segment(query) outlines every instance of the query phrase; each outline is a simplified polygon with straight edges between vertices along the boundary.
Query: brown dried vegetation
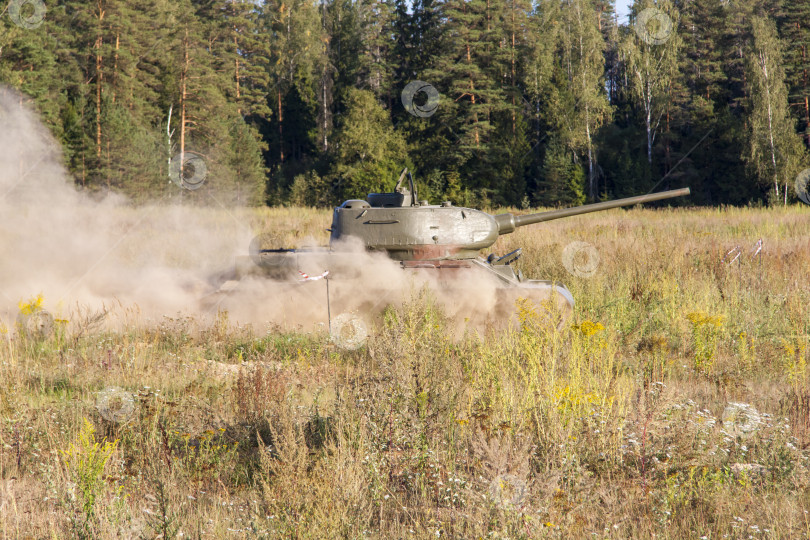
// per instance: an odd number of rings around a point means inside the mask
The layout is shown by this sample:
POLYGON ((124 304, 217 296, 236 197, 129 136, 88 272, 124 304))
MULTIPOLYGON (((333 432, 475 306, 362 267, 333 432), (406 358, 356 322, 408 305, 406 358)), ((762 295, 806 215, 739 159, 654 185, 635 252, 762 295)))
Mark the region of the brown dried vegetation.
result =
MULTIPOLYGON (((523 229, 498 241, 498 252, 524 247, 524 274, 567 282, 578 303, 572 324, 556 332, 542 326, 529 305, 517 305, 522 327, 484 336, 451 337, 450 324, 425 291, 416 291, 408 304, 388 308, 362 349, 346 352, 330 342, 325 333, 283 332, 277 329, 239 326, 222 314, 213 324, 184 318, 112 332, 95 327, 93 313, 76 314, 77 324, 44 338, 20 335, 11 327, 0 333, 0 531, 4 537, 140 537, 436 538, 646 537, 691 538, 806 537, 810 479, 810 393, 808 363, 810 245, 806 236, 807 208, 765 210, 747 209, 612 212, 523 229), (590 241, 601 254, 601 266, 590 280, 568 275, 558 257, 567 241, 590 241), (739 244, 743 255, 737 262, 722 263, 723 255, 739 244), (761 259, 749 255, 758 238, 765 240, 761 259), (114 390, 127 393, 105 401, 114 390)), ((273 209, 256 215, 281 232, 291 220, 300 224, 285 242, 313 235, 329 220, 325 212, 273 209)))

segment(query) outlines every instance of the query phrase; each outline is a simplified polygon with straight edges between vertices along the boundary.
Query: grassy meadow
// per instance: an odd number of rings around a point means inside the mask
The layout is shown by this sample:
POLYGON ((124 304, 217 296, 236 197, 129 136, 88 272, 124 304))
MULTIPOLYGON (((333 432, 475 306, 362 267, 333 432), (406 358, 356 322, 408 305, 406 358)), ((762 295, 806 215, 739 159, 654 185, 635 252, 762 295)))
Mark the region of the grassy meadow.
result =
MULTIPOLYGON (((289 332, 234 324, 221 312, 215 323, 168 317, 156 325, 108 332, 87 312, 43 337, 26 336, 14 328, 0 329, 0 533, 5 538, 790 538, 810 537, 810 371, 807 364, 810 327, 810 207, 781 209, 617 210, 526 227, 500 239, 494 250, 501 254, 523 246, 520 267, 527 277, 564 281, 577 301, 573 318, 561 329, 548 329, 529 305, 517 304, 521 326, 483 337, 449 338, 449 323, 425 291, 416 291, 408 303, 387 309, 361 349, 342 350, 324 333, 289 332), (589 277, 568 273, 562 261, 563 249, 573 241, 589 242, 600 256, 589 277)), ((289 247, 325 236, 331 212, 302 209, 264 209, 250 216, 289 247)))

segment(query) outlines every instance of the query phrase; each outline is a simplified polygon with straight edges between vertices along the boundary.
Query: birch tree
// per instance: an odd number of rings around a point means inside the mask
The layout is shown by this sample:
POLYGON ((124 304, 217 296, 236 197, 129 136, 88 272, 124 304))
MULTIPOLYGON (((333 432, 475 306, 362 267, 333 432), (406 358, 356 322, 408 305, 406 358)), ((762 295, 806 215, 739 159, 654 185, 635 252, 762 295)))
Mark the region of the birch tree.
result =
POLYGON ((795 120, 789 115, 787 92, 779 40, 773 22, 755 15, 751 20, 753 43, 746 59, 746 78, 749 82, 750 88, 747 111, 747 122, 749 126, 748 144, 743 157, 760 182, 774 186, 772 193, 775 201, 781 200, 787 205, 788 185, 798 171, 803 152, 801 140, 795 131, 795 120))
POLYGON ((599 26, 598 14, 591 0, 565 0, 563 4, 560 38, 562 67, 573 107, 562 112, 565 118, 563 129, 564 138, 575 152, 587 155, 588 173, 588 195, 590 199, 596 199, 595 164, 596 159, 593 138, 596 131, 609 119, 611 111, 606 92, 604 78, 605 68, 604 53, 606 44, 599 26))
POLYGON ((652 151, 669 98, 669 94, 678 66, 678 58, 682 41, 677 32, 678 13, 674 6, 667 0, 654 3, 650 0, 640 0, 634 4, 631 19, 632 29, 625 34, 621 48, 621 57, 628 75, 628 83, 631 96, 642 112, 646 138, 646 152, 648 165, 652 166, 652 151))

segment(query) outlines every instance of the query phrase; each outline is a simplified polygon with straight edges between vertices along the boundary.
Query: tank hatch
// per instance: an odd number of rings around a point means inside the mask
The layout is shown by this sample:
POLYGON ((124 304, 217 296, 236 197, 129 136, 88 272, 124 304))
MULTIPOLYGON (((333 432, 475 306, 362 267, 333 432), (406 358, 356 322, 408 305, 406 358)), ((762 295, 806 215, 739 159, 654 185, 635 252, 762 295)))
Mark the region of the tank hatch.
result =
POLYGON ((369 193, 367 199, 371 207, 401 207, 410 206, 411 202, 409 193, 405 194, 408 190, 403 189, 398 192, 390 193, 369 193))

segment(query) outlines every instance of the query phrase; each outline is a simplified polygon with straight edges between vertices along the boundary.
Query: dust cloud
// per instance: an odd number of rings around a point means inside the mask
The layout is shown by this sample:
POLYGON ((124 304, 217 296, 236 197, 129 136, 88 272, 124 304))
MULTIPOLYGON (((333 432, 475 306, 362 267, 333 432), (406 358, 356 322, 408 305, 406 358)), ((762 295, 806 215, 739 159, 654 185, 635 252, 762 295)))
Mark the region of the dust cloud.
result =
POLYGON ((125 312, 142 320, 196 313, 199 298, 210 286, 209 277, 224 268, 250 239, 250 231, 238 222, 238 214, 227 215, 207 209, 163 204, 134 208, 121 196, 109 194, 100 199, 76 190, 66 175, 58 145, 35 115, 25 106, 23 97, 0 86, 0 316, 7 324, 16 317, 19 302, 40 295, 44 298, 43 307, 55 316, 67 319, 80 310, 110 310, 120 317, 125 312))
POLYGON ((239 266, 246 270, 222 287, 228 292, 212 294, 207 300, 244 320, 259 321, 269 313, 273 314, 272 322, 287 327, 315 325, 325 330, 329 320, 344 314, 363 319, 369 326, 379 321, 379 316, 386 307, 420 299, 435 302, 452 322, 455 332, 462 332, 470 321, 476 329, 483 329, 494 313, 499 300, 499 283, 489 275, 469 269, 432 269, 404 271, 399 264, 382 253, 368 252, 359 240, 336 244, 331 251, 315 251, 290 254, 273 254, 280 259, 291 260, 290 267, 275 274, 287 280, 271 279, 273 264, 266 265, 260 270, 245 257, 241 257, 239 266), (329 280, 317 279, 329 271, 329 280))
POLYGON ((295 255, 294 269, 280 281, 261 276, 250 262, 248 246, 257 233, 248 228, 249 210, 236 208, 207 208, 164 203, 135 207, 120 195, 108 194, 102 198, 77 190, 65 172, 58 144, 19 95, 0 86, 0 321, 10 327, 18 314, 18 303, 42 294, 44 308, 56 317, 77 324, 82 315, 105 311, 107 328, 154 324, 166 317, 191 317, 204 322, 227 310, 230 323, 325 330, 329 314, 357 313, 368 321, 390 304, 409 299, 422 287, 429 286, 449 317, 462 322, 475 313, 486 318, 492 315, 499 298, 498 286, 492 278, 474 272, 456 276, 448 271, 404 273, 399 264, 380 254, 367 253, 361 245, 346 245, 339 251, 295 255), (327 280, 303 281, 297 270, 315 276, 331 271, 327 303, 327 280), (248 268, 246 272, 234 272, 235 265, 248 268))

